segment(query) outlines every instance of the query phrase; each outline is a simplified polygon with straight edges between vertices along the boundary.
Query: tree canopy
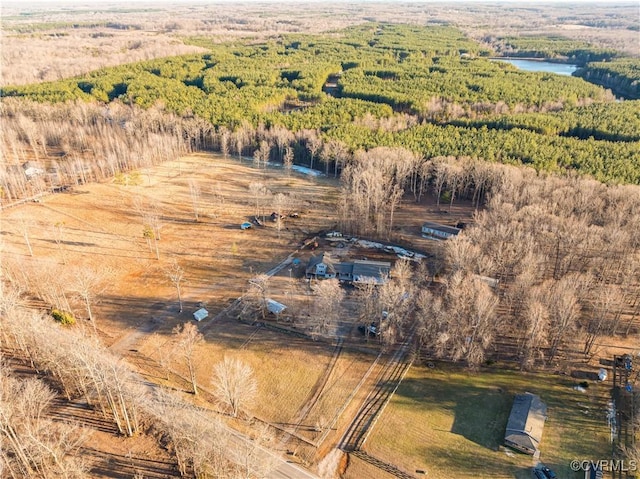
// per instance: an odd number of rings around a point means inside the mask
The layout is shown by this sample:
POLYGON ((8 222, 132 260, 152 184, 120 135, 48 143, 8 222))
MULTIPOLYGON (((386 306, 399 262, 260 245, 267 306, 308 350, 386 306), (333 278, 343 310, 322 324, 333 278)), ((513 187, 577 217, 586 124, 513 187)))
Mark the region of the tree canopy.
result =
MULTIPOLYGON (((575 77, 519 70, 508 64, 487 59, 493 52, 483 43, 474 42, 457 29, 446 25, 415 26, 380 23, 370 23, 320 35, 284 34, 264 41, 237 41, 218 45, 203 37, 188 38, 189 43, 210 48, 208 53, 159 59, 102 69, 80 77, 54 82, 1 89, 2 96, 18 96, 41 102, 96 101, 107 103, 116 101, 145 109, 160 106, 163 110, 187 118, 199 118, 217 129, 275 128, 284 127, 293 133, 319 129, 325 141, 341 140, 351 152, 382 146, 402 146, 424 156, 470 156, 491 161, 528 164, 545 171, 579 170, 605 181, 640 182, 638 102, 629 101, 617 102, 611 92, 593 83, 601 83, 638 97, 638 60, 621 58, 599 63, 588 63, 575 77)), ((570 59, 582 50, 584 62, 611 58, 587 45, 575 44, 559 38, 502 38, 501 43, 521 51, 535 50, 536 56, 561 55, 570 59)))

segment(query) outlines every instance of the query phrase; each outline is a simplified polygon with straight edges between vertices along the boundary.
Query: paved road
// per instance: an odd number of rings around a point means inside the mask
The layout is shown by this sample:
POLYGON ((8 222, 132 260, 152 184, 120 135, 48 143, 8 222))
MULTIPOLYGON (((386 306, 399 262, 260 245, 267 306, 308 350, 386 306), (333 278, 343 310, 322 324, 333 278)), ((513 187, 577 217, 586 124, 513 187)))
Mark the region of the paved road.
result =
MULTIPOLYGON (((274 465, 270 472, 266 477, 270 479, 319 479, 319 477, 297 464, 285 459, 278 454, 256 443, 245 435, 222 423, 227 430, 231 439, 230 450, 228 457, 233 457, 234 452, 246 450, 260 450, 274 465)), ((152 394, 161 386, 151 381, 144 379, 140 374, 133 372, 134 377, 152 394)), ((212 413, 204 408, 198 407, 199 413, 204 419, 208 419, 212 413)))
MULTIPOLYGON (((261 446, 257 446, 269 459, 275 462, 275 466, 267 476, 270 479, 319 479, 319 477, 307 470, 292 462, 289 462, 273 452, 261 446)), ((231 436, 231 440, 237 449, 243 448, 243 443, 251 440, 234 430, 230 430, 231 436)))

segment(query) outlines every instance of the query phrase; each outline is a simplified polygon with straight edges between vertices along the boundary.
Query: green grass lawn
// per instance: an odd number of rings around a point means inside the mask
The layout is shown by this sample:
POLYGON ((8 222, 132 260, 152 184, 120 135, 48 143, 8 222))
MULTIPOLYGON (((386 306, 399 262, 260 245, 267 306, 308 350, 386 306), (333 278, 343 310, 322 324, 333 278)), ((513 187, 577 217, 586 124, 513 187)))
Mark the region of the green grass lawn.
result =
POLYGON ((585 394, 573 390, 576 381, 569 377, 544 374, 531 374, 494 368, 473 373, 448 365, 438 365, 433 369, 413 366, 378 421, 365 446, 368 453, 412 473, 419 469, 425 470, 428 478, 532 478, 533 457, 500 448, 514 394, 528 391, 539 395, 548 407, 548 417, 542 439, 540 460, 556 471, 559 478, 573 478, 584 477, 571 471, 569 464, 572 459, 605 459, 610 452, 609 433, 605 417, 605 410, 610 385, 591 383, 585 394))

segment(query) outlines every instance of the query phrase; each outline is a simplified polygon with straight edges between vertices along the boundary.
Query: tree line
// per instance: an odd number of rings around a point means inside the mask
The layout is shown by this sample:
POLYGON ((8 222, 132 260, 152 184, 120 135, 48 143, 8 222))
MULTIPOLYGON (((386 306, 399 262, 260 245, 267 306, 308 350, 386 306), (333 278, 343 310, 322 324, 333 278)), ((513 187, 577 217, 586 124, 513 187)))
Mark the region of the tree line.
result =
POLYGON ((411 115, 394 115, 389 111, 371 109, 356 100, 341 111, 339 100, 327 102, 325 112, 335 111, 337 124, 326 128, 313 128, 328 118, 304 112, 294 118, 308 118, 301 123, 287 122, 291 128, 274 123, 255 126, 246 120, 233 130, 224 126, 216 127, 196 116, 182 117, 169 113, 160 106, 144 109, 113 102, 106 106, 96 103, 42 104, 16 99, 3 99, 1 113, 4 123, 1 147, 4 157, 13 159, 0 172, 0 183, 3 201, 8 202, 60 187, 113 178, 136 169, 141 170, 190 151, 205 149, 220 152, 224 155, 251 156, 258 160, 256 164, 279 162, 286 166, 301 164, 338 176, 359 152, 381 147, 409 149, 414 156, 429 159, 448 156, 478 158, 484 161, 531 165, 540 171, 559 172, 577 170, 603 181, 636 183, 640 181, 639 146, 633 136, 623 141, 599 140, 591 136, 583 140, 569 135, 578 131, 588 134, 598 124, 608 124, 607 132, 597 132, 607 138, 623 118, 629 119, 616 137, 632 132, 637 119, 626 102, 618 107, 619 115, 603 114, 603 106, 596 104, 545 116, 534 115, 500 116, 495 119, 459 121, 460 126, 420 123, 411 115), (30 164, 40 170, 35 174, 26 174, 30 164), (537 131, 556 128, 548 134, 537 131))
POLYGON ((610 88, 613 92, 620 96, 631 99, 640 99, 640 60, 636 58, 621 58, 606 62, 595 62, 589 63, 583 68, 576 71, 575 75, 596 84, 601 85, 606 88, 610 88))
POLYGON ((365 285, 357 288, 361 325, 367 329, 373 319, 378 340, 390 346, 416 328, 424 352, 432 357, 461 361, 473 369, 496 359, 516 362, 523 369, 560 364, 563 359, 596 354, 603 338, 637 334, 640 309, 639 262, 640 244, 639 225, 640 191, 636 185, 612 186, 574 175, 544 174, 530 168, 493 164, 466 157, 419 158, 408 151, 376 148, 349 163, 342 175, 341 228, 348 233, 393 239, 393 211, 399 201, 414 201, 427 194, 435 196, 438 208, 447 209, 458 199, 465 199, 477 207, 474 221, 457 236, 437 245, 435 254, 410 268, 408 260, 397 261, 389 282, 381 286, 365 285))
POLYGON ((556 60, 583 66, 591 62, 608 61, 615 58, 619 55, 615 50, 598 48, 585 41, 575 40, 560 36, 537 36, 500 37, 486 36, 483 40, 499 54, 503 56, 513 57, 540 58, 550 60, 556 60))
MULTIPOLYGON (((604 181, 638 182, 635 103, 616 103, 607 91, 576 78, 519 71, 508 65, 493 63, 483 57, 487 52, 452 27, 433 26, 425 28, 384 24, 367 24, 340 31, 335 37, 292 35, 254 44, 232 43, 211 46, 211 53, 156 60, 100 70, 76 79, 3 89, 2 114, 8 126, 2 140, 7 157, 26 161, 30 151, 43 158, 50 151, 74 154, 76 176, 82 178, 83 170, 92 170, 95 177, 151 162, 197 147, 252 154, 266 138, 260 133, 286 130, 300 138, 306 129, 319 131, 323 143, 343 142, 350 153, 379 146, 405 147, 423 156, 470 156, 492 161, 529 164, 546 171, 579 170, 604 181), (43 107, 6 96, 14 96, 55 104, 47 114, 43 107), (323 93, 324 81, 334 76, 338 86, 323 93), (74 152, 89 150, 89 161, 74 152), (86 123, 77 134, 70 128, 86 123), (110 144, 107 135, 119 138, 110 144), (93 105, 95 99, 108 106, 93 105)), ((316 156, 309 153, 304 140, 290 143, 296 163, 313 165, 316 156)), ((38 180, 11 179, 18 184, 4 187, 6 197, 22 196, 38 180)), ((282 161, 282 144, 272 156, 282 161)), ((341 161, 329 161, 337 172, 341 161)))

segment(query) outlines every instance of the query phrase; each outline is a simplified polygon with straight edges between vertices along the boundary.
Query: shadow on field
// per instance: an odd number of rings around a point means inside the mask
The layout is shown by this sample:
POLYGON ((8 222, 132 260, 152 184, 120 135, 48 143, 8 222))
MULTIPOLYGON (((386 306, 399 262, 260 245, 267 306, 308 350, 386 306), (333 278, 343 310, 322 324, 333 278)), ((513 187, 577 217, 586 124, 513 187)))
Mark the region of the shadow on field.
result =
POLYGON ((463 394, 459 395, 454 410, 454 421, 451 429, 452 433, 460 435, 477 444, 495 451, 502 442, 511 406, 512 396, 498 388, 492 389, 484 388, 480 389, 467 387, 463 394))
MULTIPOLYGON (((396 393, 419 403, 426 408, 430 408, 434 405, 450 411, 453 418, 450 432, 491 450, 497 450, 502 443, 513 396, 503 388, 497 387, 476 386, 469 381, 453 381, 436 377, 422 380, 406 379, 396 393)), ((455 445, 457 440, 451 437, 451 446, 455 445)))

